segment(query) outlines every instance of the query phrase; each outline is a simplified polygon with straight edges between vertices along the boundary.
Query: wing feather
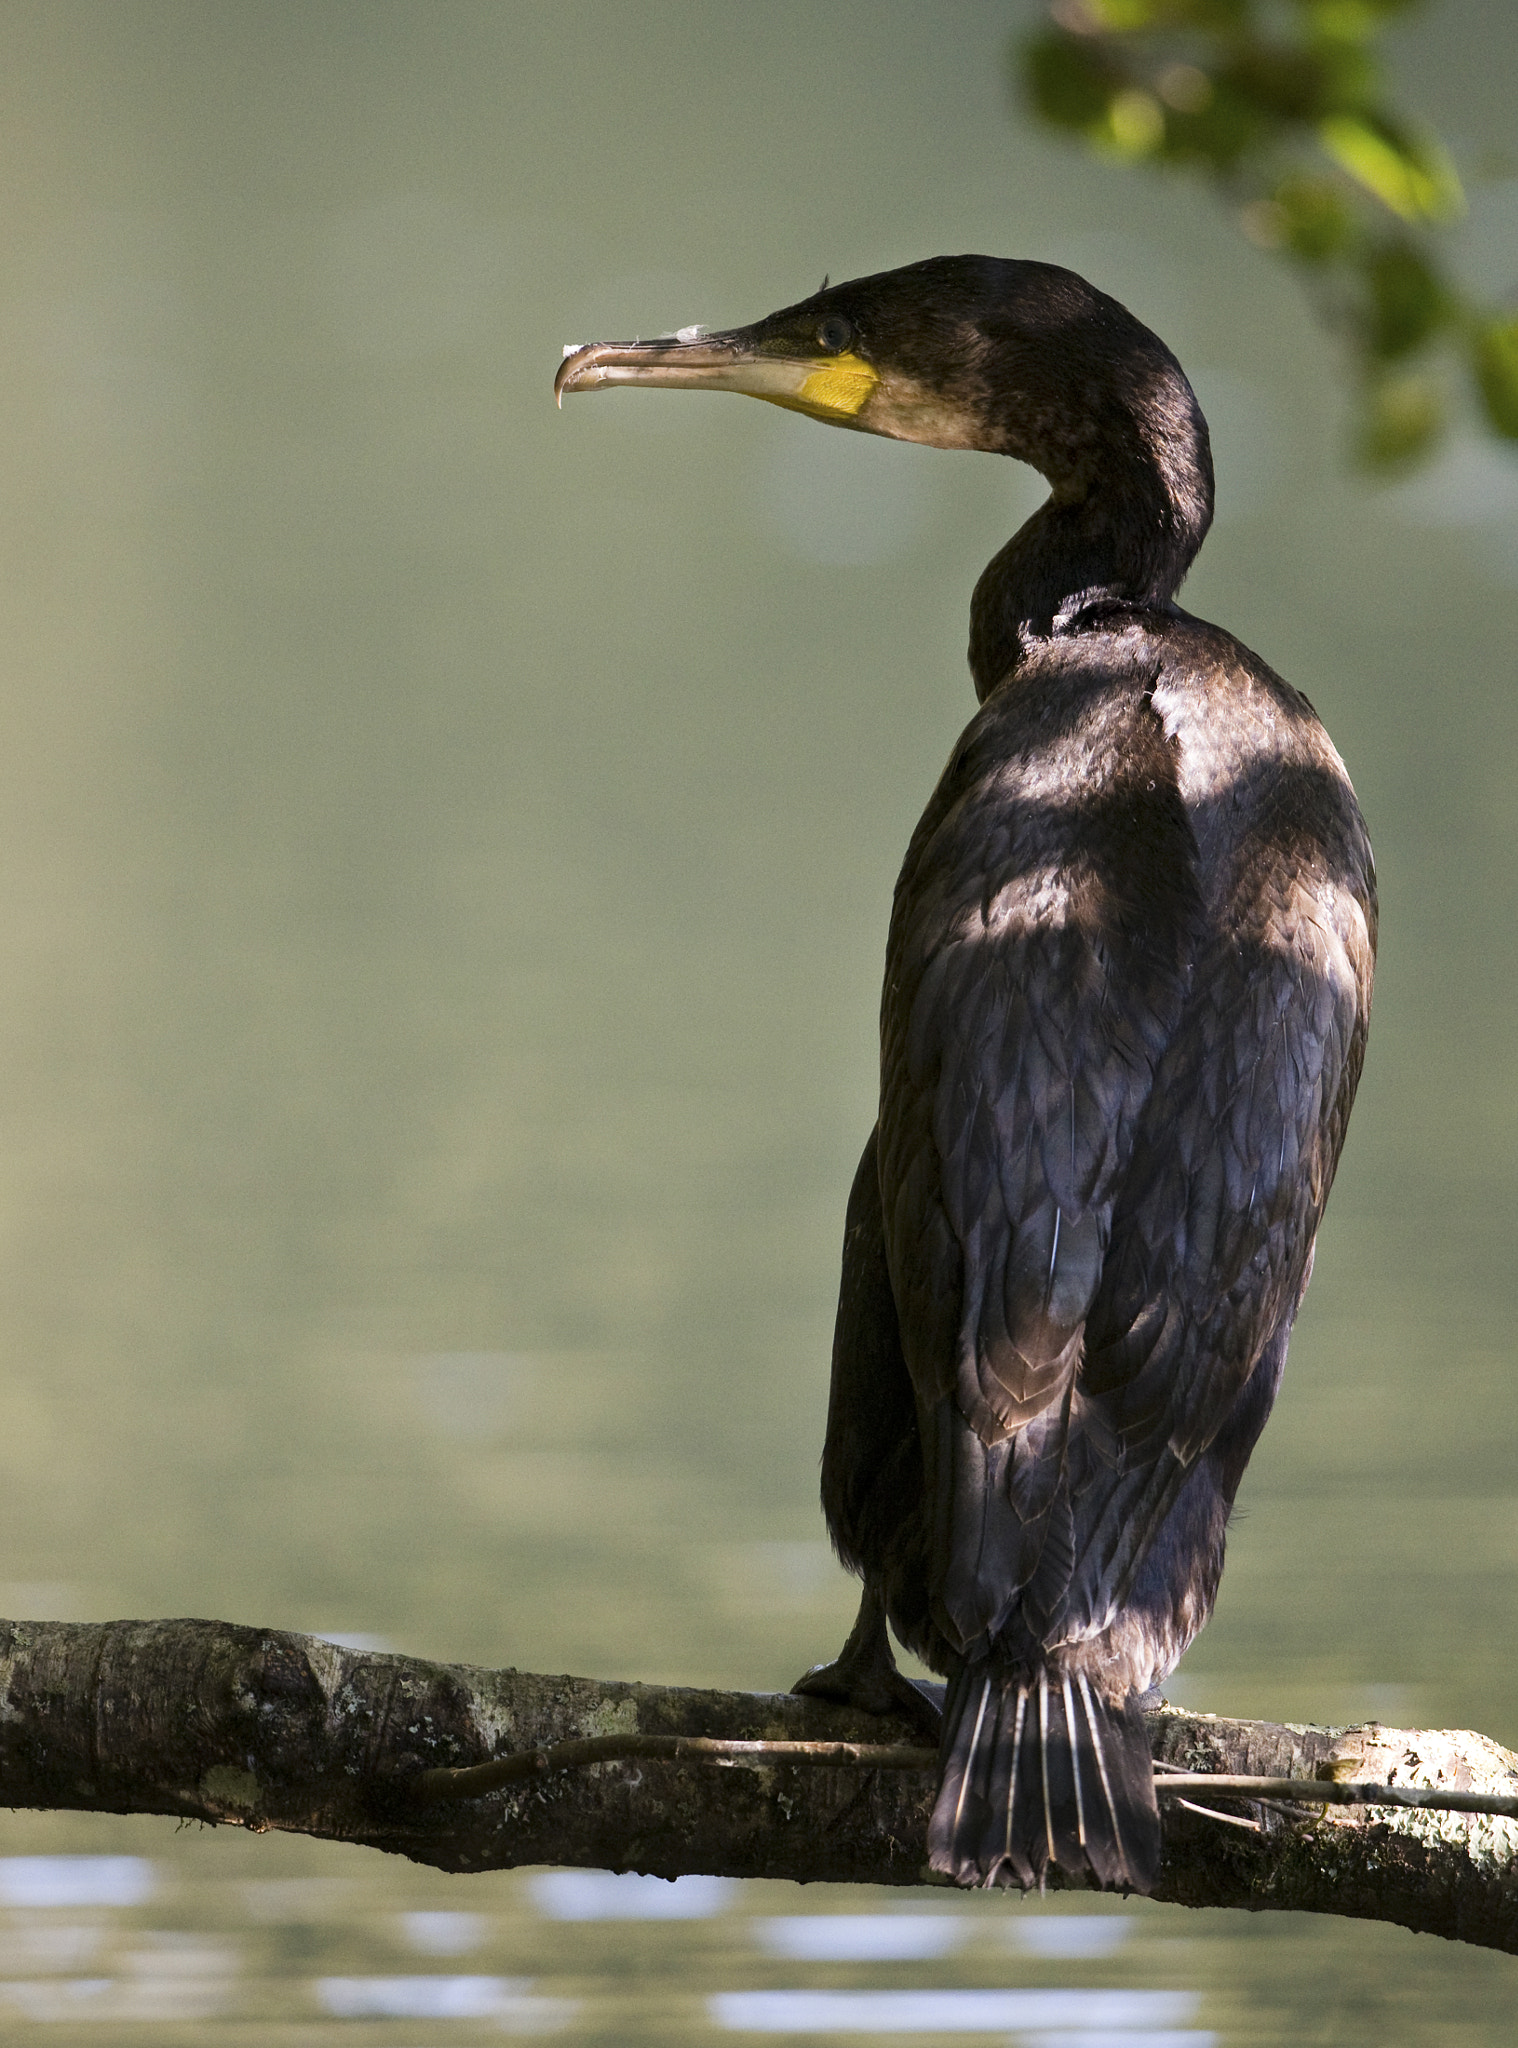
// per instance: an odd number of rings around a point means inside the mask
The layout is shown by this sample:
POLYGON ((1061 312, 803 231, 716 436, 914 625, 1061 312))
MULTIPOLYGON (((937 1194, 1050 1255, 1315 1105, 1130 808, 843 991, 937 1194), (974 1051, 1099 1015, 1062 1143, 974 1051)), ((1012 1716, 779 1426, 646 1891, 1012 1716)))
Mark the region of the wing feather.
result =
POLYGON ((1195 1460, 1218 1432, 1277 1327, 1295 1311, 1352 1100, 1368 1017, 1375 906, 1368 851, 1343 771, 1304 704, 1275 679, 1258 749, 1206 792, 1187 787, 1188 755, 1155 680, 1118 665, 1082 672, 1036 703, 998 692, 962 739, 908 852, 894 907, 882 1025, 880 1167, 888 1262, 921 1423, 932 1514, 931 1606, 951 1645, 1011 1629, 1047 1644, 1107 1626, 1195 1460))

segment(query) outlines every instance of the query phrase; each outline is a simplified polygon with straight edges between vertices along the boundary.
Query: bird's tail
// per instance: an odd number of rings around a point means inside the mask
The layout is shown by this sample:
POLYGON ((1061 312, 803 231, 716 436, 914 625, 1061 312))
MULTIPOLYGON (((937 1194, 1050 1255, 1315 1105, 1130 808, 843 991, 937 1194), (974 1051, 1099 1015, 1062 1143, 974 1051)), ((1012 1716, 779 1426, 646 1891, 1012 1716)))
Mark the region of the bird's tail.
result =
POLYGON ((963 1668, 950 1684, 944 1712, 940 1786, 929 1829, 929 1866, 964 1886, 1041 1886, 1051 1864, 1071 1876, 1090 1871, 1100 1886, 1148 1893, 1158 1877, 1161 1841, 1149 1743, 1135 1700, 1114 1707, 1081 1675, 1041 1669, 1030 1677, 992 1671, 984 1663, 963 1668))

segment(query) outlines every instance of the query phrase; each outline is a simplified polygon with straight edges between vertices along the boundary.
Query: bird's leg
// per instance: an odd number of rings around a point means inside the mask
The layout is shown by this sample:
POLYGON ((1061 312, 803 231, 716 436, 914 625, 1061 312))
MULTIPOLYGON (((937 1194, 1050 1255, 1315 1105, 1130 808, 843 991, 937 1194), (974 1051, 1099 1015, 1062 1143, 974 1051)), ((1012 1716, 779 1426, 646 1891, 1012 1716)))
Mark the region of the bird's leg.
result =
POLYGON ((918 1734, 936 1746, 942 1731, 942 1714, 932 1695, 941 1689, 917 1685, 898 1670, 888 1638, 884 1594, 877 1582, 866 1581, 855 1625, 836 1661, 812 1668, 791 1687, 793 1693, 833 1700, 875 1715, 892 1714, 909 1722, 918 1734))

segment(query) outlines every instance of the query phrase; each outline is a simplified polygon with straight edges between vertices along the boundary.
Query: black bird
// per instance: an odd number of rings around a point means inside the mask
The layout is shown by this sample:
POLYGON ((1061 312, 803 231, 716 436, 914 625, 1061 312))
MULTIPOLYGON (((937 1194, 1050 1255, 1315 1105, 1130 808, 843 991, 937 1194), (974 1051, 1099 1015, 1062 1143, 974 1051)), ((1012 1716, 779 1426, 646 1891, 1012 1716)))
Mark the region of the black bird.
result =
POLYGON ((1232 1500, 1275 1396, 1361 1069, 1371 997, 1377 911, 1371 850, 1344 766, 1307 700, 1228 634, 1178 609, 1173 597, 1212 520, 1213 479, 1206 423, 1175 357, 1123 307, 1070 272, 1037 262, 944 257, 832 287, 744 329, 566 351, 558 393, 634 383, 746 392, 841 426, 936 446, 1005 452, 1043 472, 1052 495, 983 571, 971 601, 969 660, 979 702, 912 838, 894 896, 882 1006, 880 1110, 849 1197, 821 1491, 837 1552, 865 1582, 858 1622, 841 1656, 797 1689, 921 1716, 926 1702, 895 1668, 885 1626, 948 1680, 930 1862, 961 1884, 1040 1884, 1051 1864, 1109 1886, 1152 1888, 1161 1849, 1152 1767, 1138 1700, 1167 1676, 1213 1608, 1232 1500))

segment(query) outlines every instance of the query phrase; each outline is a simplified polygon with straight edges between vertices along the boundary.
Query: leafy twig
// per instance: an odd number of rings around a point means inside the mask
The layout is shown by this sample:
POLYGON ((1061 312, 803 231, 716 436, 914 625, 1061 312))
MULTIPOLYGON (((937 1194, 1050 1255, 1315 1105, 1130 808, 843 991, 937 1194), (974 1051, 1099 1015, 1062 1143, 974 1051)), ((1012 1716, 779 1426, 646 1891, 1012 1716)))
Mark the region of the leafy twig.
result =
POLYGON ((1477 302, 1457 285, 1439 247, 1441 235, 1465 214, 1465 194, 1450 153, 1431 128, 1391 104, 1375 46, 1393 17, 1413 11, 1422 0, 1053 0, 1046 24, 1019 39, 1015 54, 1024 97, 1039 117, 1115 161, 1190 172, 1210 181, 1252 241, 1293 264, 1349 355, 1358 390, 1358 458, 1373 469, 1408 466, 1430 453, 1446 428, 1446 368, 1461 364, 1489 431, 1518 442, 1518 308, 1477 302))

